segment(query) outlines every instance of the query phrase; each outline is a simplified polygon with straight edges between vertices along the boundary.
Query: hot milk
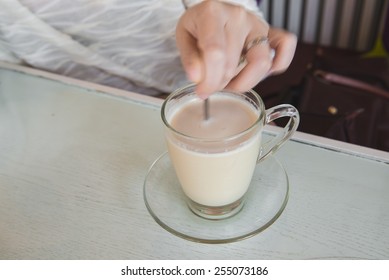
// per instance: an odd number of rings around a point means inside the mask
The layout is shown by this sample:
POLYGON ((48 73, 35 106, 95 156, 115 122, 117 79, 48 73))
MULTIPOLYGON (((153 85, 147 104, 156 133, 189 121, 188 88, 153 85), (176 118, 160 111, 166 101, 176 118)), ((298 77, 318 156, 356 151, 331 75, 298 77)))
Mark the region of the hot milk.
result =
MULTIPOLYGON (((223 140, 216 145, 200 142, 194 146, 190 141, 186 142, 181 137, 179 141, 172 133, 167 138, 169 154, 174 164, 178 178, 186 195, 197 203, 209 206, 220 206, 227 205, 236 201, 242 197, 248 189, 257 160, 260 146, 260 135, 258 128, 253 133, 249 133, 240 139, 228 145, 223 145, 223 140)), ((178 108, 170 115, 169 122, 174 129, 186 135, 197 138, 218 139, 229 138, 244 131, 252 126, 259 117, 257 111, 248 104, 236 97, 228 96, 213 96, 210 100, 210 116, 209 120, 204 120, 203 100, 192 100, 178 108)))

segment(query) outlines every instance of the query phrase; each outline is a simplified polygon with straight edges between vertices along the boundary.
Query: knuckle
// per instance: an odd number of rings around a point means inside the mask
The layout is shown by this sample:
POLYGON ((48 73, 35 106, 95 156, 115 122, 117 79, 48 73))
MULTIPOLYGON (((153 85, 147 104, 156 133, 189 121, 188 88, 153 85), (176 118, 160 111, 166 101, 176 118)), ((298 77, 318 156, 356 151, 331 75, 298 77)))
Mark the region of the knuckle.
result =
POLYGON ((247 13, 246 9, 242 6, 238 5, 232 5, 231 4, 232 8, 231 12, 232 11, 234 16, 234 20, 242 20, 246 18, 247 17, 247 13))
POLYGON ((218 8, 220 4, 218 1, 203 1, 201 4, 202 9, 207 12, 209 13, 213 13, 218 11, 218 8))

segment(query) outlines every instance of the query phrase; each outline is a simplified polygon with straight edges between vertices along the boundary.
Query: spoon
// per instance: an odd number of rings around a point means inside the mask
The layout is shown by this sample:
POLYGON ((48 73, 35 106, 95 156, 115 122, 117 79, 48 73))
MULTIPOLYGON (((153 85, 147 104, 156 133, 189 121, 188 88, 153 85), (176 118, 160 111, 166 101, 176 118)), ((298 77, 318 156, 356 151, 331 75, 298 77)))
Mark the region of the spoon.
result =
POLYGON ((209 119, 209 98, 208 98, 204 100, 204 119, 207 120, 209 119))

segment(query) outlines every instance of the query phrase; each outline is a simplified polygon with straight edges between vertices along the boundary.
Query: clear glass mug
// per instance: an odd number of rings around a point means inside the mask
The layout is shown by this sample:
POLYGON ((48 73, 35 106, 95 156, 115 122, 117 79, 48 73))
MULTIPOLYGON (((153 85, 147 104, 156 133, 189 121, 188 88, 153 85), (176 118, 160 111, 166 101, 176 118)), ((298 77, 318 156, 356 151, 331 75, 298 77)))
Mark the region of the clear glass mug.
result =
POLYGON ((258 94, 252 90, 242 93, 223 91, 216 92, 209 97, 210 120, 204 120, 203 101, 196 96, 194 84, 179 89, 170 94, 163 103, 161 111, 161 117, 165 126, 165 135, 169 155, 189 207, 195 214, 208 219, 223 219, 234 215, 240 211, 244 205, 245 195, 249 187, 255 168, 260 161, 265 160, 267 156, 276 152, 295 132, 299 123, 299 114, 296 108, 291 105, 283 104, 265 110, 264 103, 258 94), (265 125, 280 117, 290 117, 289 121, 281 132, 269 143, 262 147, 261 138, 262 130, 265 125), (212 122, 214 117, 218 126, 207 128, 207 122, 212 122), (245 126, 239 127, 240 114, 246 122, 245 126), (234 130, 223 135, 223 131, 228 130, 234 126, 234 130), (221 134, 215 135, 214 131, 220 130, 221 134), (252 121, 247 123, 248 118, 252 121))

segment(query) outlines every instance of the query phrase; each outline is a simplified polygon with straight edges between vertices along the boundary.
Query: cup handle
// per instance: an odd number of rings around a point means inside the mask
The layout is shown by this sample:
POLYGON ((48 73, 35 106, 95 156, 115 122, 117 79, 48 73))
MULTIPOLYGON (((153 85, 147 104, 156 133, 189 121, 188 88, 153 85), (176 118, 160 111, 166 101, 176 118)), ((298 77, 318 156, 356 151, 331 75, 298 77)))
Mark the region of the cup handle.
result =
POLYGON ((263 147, 262 146, 261 152, 257 160, 257 163, 265 159, 269 155, 274 153, 288 140, 289 140, 294 133, 297 129, 300 119, 298 110, 294 106, 287 104, 281 104, 266 110, 266 118, 265 123, 267 124, 278 118, 287 117, 291 118, 284 128, 273 140, 268 143, 263 147))

